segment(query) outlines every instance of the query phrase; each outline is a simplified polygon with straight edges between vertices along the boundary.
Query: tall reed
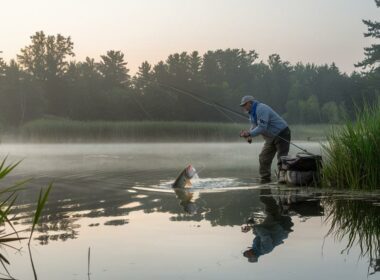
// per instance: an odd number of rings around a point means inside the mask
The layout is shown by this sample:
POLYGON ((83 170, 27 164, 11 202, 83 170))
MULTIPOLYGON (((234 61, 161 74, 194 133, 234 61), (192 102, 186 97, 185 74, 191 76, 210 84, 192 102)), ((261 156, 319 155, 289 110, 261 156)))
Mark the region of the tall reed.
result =
POLYGON ((347 121, 345 125, 339 129, 332 131, 328 138, 327 144, 323 145, 326 158, 323 170, 323 177, 325 185, 335 188, 344 189, 346 188, 358 190, 374 190, 380 188, 380 101, 374 105, 366 105, 362 110, 357 112, 355 122, 351 122, 347 121))
POLYGON ((36 120, 23 126, 21 131, 23 140, 31 141, 66 142, 79 142, 84 141, 89 142, 112 141, 145 142, 170 141, 204 141, 208 140, 221 141, 228 139, 238 138, 238 132, 246 126, 237 124, 205 123, 181 122, 172 121, 168 122, 154 121, 121 121, 117 122, 107 121, 93 121, 89 122, 85 121, 59 120, 36 120))
MULTIPOLYGON (((110 141, 140 142, 183 141, 189 142, 216 141, 220 142, 227 141, 242 141, 238 135, 241 130, 250 127, 249 123, 231 123, 197 122, 165 121, 84 121, 62 120, 43 119, 30 122, 24 125, 20 130, 22 141, 51 142, 106 142, 110 141)), ((319 140, 325 136, 328 125, 291 125, 293 139, 298 139, 319 140)))
POLYGON ((36 226, 38 223, 41 216, 42 211, 45 206, 48 197, 52 187, 52 183, 51 182, 45 192, 42 188, 41 188, 38 199, 37 204, 36 210, 34 216, 32 224, 32 227, 29 239, 29 243, 27 244, 30 244, 32 237, 34 231, 36 226))

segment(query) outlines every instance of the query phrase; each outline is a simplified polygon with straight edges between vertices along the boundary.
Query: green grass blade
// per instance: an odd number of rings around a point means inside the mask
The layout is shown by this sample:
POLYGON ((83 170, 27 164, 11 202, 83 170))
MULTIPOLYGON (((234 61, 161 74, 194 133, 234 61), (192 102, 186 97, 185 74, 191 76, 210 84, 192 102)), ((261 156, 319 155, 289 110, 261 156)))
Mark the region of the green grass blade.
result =
POLYGON ((37 225, 41 215, 43 209, 46 203, 48 196, 53 185, 51 182, 50 184, 45 192, 44 192, 42 188, 40 191, 39 196, 37 204, 37 208, 34 217, 31 232, 29 240, 29 244, 30 244, 33 233, 36 225, 37 225))
POLYGON ((10 186, 0 190, 0 196, 6 193, 13 192, 17 192, 26 189, 26 187, 24 187, 24 185, 32 180, 32 178, 28 179, 27 179, 20 181, 19 181, 10 186))
POLYGON ((21 160, 15 163, 16 164, 11 164, 7 166, 4 169, 5 160, 7 159, 4 159, 1 165, 0 172, 0 179, 4 178, 7 175, 15 168, 21 163, 21 160))
POLYGON ((0 204, 0 223, 5 223, 3 222, 7 220, 7 217, 15 202, 17 198, 17 196, 15 196, 15 193, 12 193, 11 195, 0 204), (14 197, 12 201, 6 206, 5 210, 2 210, 7 202, 11 199, 14 197))
POLYGON ((0 170, 2 170, 4 166, 8 156, 6 156, 3 160, 0 166, 0 170))

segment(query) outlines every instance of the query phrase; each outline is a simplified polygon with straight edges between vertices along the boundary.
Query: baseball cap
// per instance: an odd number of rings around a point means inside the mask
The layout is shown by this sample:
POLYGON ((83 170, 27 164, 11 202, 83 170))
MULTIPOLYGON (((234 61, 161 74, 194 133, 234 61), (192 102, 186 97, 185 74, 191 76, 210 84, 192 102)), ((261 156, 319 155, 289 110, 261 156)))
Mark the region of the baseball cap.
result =
POLYGON ((247 102, 253 101, 255 100, 253 96, 247 95, 248 96, 243 96, 241 100, 240 106, 244 106, 247 102))

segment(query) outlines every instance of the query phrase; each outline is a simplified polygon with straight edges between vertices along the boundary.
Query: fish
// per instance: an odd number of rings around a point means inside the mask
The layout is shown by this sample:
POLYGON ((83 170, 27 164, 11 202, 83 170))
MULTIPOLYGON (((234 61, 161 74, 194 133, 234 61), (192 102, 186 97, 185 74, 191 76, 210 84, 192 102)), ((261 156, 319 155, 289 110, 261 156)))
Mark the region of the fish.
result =
POLYGON ((193 184, 191 184, 191 180, 197 173, 196 169, 191 165, 188 165, 177 177, 175 181, 173 182, 172 187, 175 188, 182 188, 189 187, 193 184))

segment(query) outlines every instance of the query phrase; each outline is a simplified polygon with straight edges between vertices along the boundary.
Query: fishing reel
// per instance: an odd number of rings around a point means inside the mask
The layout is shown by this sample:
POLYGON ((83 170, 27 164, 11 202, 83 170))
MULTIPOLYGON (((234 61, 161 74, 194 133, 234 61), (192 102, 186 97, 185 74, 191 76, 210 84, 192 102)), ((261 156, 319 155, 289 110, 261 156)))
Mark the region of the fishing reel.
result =
POLYGON ((244 130, 243 129, 240 133, 240 137, 243 137, 250 145, 252 142, 252 137, 249 133, 248 131, 244 130))

